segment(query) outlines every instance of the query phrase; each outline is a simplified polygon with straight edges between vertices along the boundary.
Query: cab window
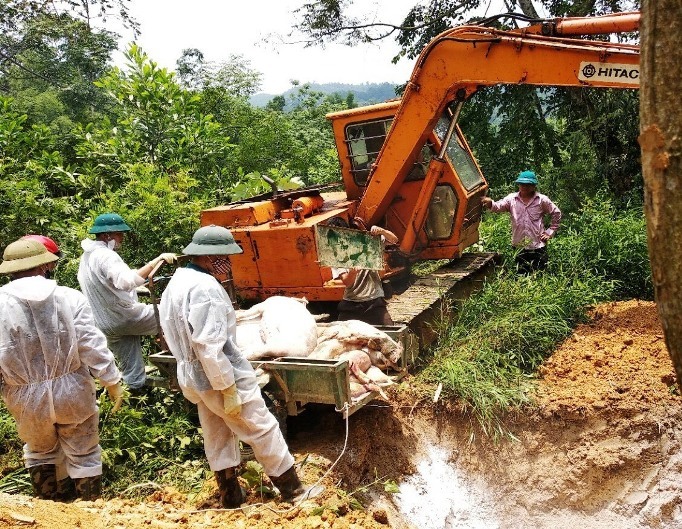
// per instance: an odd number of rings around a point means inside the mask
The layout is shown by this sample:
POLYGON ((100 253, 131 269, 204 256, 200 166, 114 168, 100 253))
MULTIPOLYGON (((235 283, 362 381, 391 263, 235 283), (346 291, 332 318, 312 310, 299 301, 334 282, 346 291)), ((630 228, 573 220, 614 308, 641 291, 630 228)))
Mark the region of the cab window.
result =
POLYGON ((346 142, 348 146, 348 150, 351 163, 351 171, 355 182, 358 186, 362 186, 366 185, 371 167, 376 159, 385 139, 392 122, 392 118, 350 125, 346 127, 346 142))
MULTIPOLYGON (((458 177, 467 191, 470 191, 483 184, 484 180, 474 161, 465 148, 463 147, 457 134, 452 134, 446 149, 446 156, 458 177)), ((442 142, 447 132, 450 121, 450 117, 446 114, 441 118, 436 126, 435 131, 442 142)))
POLYGON ((434 191, 433 195, 430 202, 425 225, 426 234, 430 240, 449 239, 452 234, 458 202, 457 196, 453 188, 448 185, 438 185, 434 191))

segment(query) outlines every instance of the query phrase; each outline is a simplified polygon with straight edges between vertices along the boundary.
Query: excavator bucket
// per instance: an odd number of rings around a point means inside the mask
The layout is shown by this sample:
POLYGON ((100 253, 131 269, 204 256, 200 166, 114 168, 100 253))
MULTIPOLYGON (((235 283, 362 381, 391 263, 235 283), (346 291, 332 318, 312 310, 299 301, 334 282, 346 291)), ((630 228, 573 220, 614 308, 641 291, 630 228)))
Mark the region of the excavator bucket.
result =
POLYGON ((380 237, 373 236, 365 231, 331 226, 317 225, 315 231, 319 262, 323 266, 342 268, 354 268, 378 270, 384 270, 384 259, 383 244, 380 237))

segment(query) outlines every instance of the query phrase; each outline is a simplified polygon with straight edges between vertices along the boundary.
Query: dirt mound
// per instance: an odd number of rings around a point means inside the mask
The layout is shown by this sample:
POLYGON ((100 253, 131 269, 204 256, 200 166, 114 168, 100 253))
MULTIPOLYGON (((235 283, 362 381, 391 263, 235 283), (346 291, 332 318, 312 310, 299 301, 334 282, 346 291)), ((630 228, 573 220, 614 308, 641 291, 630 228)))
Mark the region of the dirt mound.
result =
POLYGON ((345 423, 337 412, 314 408, 289 422, 290 445, 307 484, 323 478, 326 493, 295 508, 250 493, 251 508, 242 513, 205 509, 217 506, 215 487, 210 481, 203 499, 191 501, 171 488, 157 491, 141 503, 120 499, 64 505, 18 496, 0 495, 0 528, 25 526, 55 529, 89 526, 137 528, 222 527, 342 528, 415 527, 422 529, 484 528, 513 529, 588 527, 595 529, 678 528, 682 524, 682 433, 677 426, 682 419, 682 401, 675 388, 673 371, 653 303, 632 301, 599 306, 588 324, 579 326, 541 369, 537 406, 507 418, 505 425, 513 437, 497 443, 477 434, 470 420, 442 404, 393 401, 371 403, 345 423))
POLYGON ((603 410, 628 416, 650 407, 680 406, 680 399, 675 390, 675 374, 666 346, 655 306, 652 302, 630 301, 603 305, 594 310, 592 321, 588 324, 579 326, 572 335, 552 356, 541 369, 542 382, 539 387, 539 403, 544 415, 552 414, 567 418, 591 415, 596 411, 603 410))
MULTIPOLYGON (((678 528, 682 526, 682 433, 678 427, 682 417, 682 401, 674 385, 673 370, 653 303, 632 301, 602 305, 594 311, 592 322, 578 327, 573 335, 563 343, 542 368, 537 407, 507 419, 506 425, 514 439, 496 443, 480 437, 472 440, 470 424, 460 416, 447 421, 437 414, 423 415, 412 426, 425 433, 422 438, 428 449, 445 448, 446 454, 440 458, 454 470, 448 486, 461 489, 439 521, 430 520, 428 509, 403 509, 403 513, 415 528, 456 528, 541 529, 577 527, 596 529, 678 528)), ((436 505, 443 492, 424 475, 407 478, 418 483, 422 504, 436 505)), ((425 451, 423 459, 437 462, 439 458, 425 451)), ((410 496, 399 498, 409 504, 410 496)), ((436 472, 427 465, 427 472, 436 472)))

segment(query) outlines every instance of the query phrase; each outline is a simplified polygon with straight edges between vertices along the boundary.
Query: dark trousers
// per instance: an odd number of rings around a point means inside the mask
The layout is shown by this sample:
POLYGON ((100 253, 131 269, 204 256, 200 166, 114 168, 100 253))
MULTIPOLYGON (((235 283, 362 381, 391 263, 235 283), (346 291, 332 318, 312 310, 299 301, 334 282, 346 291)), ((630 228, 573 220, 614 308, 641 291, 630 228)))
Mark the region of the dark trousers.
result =
POLYGON ((338 321, 359 320, 372 325, 379 326, 390 326, 394 324, 393 320, 388 312, 385 299, 381 298, 362 302, 356 302, 344 300, 339 303, 338 308, 338 321))
POLYGON ((524 249, 519 252, 516 257, 516 264, 518 273, 527 275, 536 271, 545 270, 548 265, 548 256, 546 247, 542 247, 537 249, 524 249))

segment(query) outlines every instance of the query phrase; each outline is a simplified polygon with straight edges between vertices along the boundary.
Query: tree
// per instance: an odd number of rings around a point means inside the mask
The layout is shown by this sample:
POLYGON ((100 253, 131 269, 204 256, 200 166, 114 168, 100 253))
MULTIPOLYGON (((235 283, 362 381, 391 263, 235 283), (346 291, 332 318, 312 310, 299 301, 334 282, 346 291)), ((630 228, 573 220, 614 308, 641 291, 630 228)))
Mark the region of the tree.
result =
POLYGON ((43 124, 60 136, 60 150, 67 164, 75 164, 76 125, 99 120, 109 109, 104 92, 92 83, 107 71, 112 53, 116 48, 116 35, 93 25, 97 13, 107 13, 118 5, 125 13, 127 0, 80 2, 37 2, 14 0, 0 4, 0 93, 12 97, 14 110, 26 114, 26 125, 43 124), (86 6, 90 16, 80 16, 73 8, 86 6))
POLYGON ((250 62, 241 55, 230 55, 229 60, 216 63, 205 61, 203 53, 196 48, 184 49, 182 55, 176 62, 177 66, 176 70, 180 81, 185 87, 194 90, 203 90, 216 89, 235 97, 247 98, 257 92, 260 86, 262 74, 250 67, 250 62))
POLYGON ((99 188, 97 181, 103 178, 112 183, 128 174, 124 166, 138 162, 147 162, 170 174, 185 170, 205 184, 208 178, 220 181, 223 160, 232 145, 224 131, 211 115, 203 112, 200 94, 183 89, 176 81, 174 73, 159 67, 135 44, 126 51, 127 67, 125 71, 115 68, 95 84, 106 91, 115 107, 111 117, 98 124, 91 124, 85 127, 85 142, 81 143, 79 154, 85 160, 84 171, 95 179, 93 189, 99 188))
POLYGON ((32 44, 24 39, 27 33, 27 28, 38 19, 65 17, 83 23, 89 33, 97 34, 96 25, 100 23, 105 24, 109 18, 118 18, 125 27, 132 28, 136 33, 139 25, 130 15, 128 6, 129 0, 65 0, 55 1, 25 0, 6 0, 0 3, 0 76, 5 75, 9 67, 16 67, 32 77, 41 77, 48 82, 49 78, 43 76, 24 63, 20 56, 22 52, 30 50, 32 44))
MULTIPOLYGON (((481 19, 470 15, 489 3, 483 0, 441 0, 415 1, 415 6, 411 8, 400 23, 388 22, 389 14, 384 12, 378 16, 362 15, 349 15, 354 0, 310 0, 295 12, 300 17, 291 34, 300 33, 308 45, 324 44, 333 41, 351 45, 363 42, 371 42, 393 37, 403 48, 394 61, 401 57, 416 58, 427 43, 439 33, 453 26, 481 19)), ((565 0, 545 0, 533 2, 529 0, 505 0, 504 5, 507 12, 520 12, 525 19, 538 19, 538 14, 534 4, 540 4, 554 16, 586 16, 637 9, 639 2, 630 0, 601 0, 586 2, 576 2, 565 0)))
POLYGON ((181 84, 187 88, 197 90, 202 87, 205 76, 206 65, 203 53, 199 49, 193 48, 183 49, 181 57, 176 62, 176 73, 181 84))
POLYGON ((675 0, 646 0, 643 5, 641 29, 642 41, 641 67, 642 75, 640 115, 641 119, 641 134, 639 140, 641 146, 643 175, 645 184, 645 207, 649 250, 657 305, 668 349, 675 366, 678 384, 682 391, 682 159, 682 110, 678 102, 682 87, 682 6, 675 0))
MULTIPOLYGON (((101 109, 104 102, 103 94, 92 83, 106 71, 111 54, 116 47, 116 40, 113 34, 105 31, 92 32, 84 22, 77 20, 66 14, 56 15, 46 14, 32 19, 25 24, 20 41, 21 50, 17 50, 13 61, 5 65, 1 90, 17 99, 19 104, 25 101, 27 112, 32 120, 41 121, 41 114, 31 112, 32 98, 44 94, 50 94, 62 107, 58 110, 72 120, 82 122, 92 119, 95 109, 101 109)), ((54 120, 49 116, 41 122, 49 124, 54 120)))

